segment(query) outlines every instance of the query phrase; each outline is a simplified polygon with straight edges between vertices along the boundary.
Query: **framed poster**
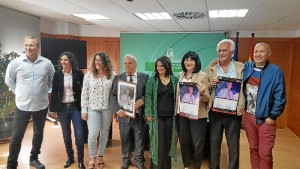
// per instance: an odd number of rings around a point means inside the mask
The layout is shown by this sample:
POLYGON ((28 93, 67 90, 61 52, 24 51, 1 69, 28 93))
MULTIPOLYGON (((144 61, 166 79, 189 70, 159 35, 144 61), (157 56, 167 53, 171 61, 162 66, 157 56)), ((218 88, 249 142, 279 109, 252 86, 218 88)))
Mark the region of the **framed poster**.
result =
POLYGON ((230 114, 236 114, 237 112, 237 105, 240 92, 242 79, 229 78, 223 77, 218 77, 219 82, 217 83, 215 93, 212 110, 216 112, 218 112, 230 114))
POLYGON ((199 92, 198 88, 195 83, 180 82, 179 85, 179 93, 180 91, 179 98, 178 109, 180 113, 179 114, 179 115, 187 117, 191 119, 198 119, 199 102, 200 98, 199 92))
POLYGON ((135 111, 134 106, 136 98, 137 85, 133 83, 130 83, 126 81, 123 81, 119 80, 118 83, 118 90, 117 94, 118 102, 122 109, 123 109, 127 116, 131 118, 135 118, 135 111))

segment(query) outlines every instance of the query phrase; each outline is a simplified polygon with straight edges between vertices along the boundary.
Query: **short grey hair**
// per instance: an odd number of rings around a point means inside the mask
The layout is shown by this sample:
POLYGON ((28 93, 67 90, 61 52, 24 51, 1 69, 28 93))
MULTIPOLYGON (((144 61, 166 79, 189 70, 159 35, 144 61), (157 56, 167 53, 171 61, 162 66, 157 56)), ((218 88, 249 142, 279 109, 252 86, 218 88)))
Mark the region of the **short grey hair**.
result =
POLYGON ((235 50, 235 42, 233 40, 229 39, 224 39, 220 41, 217 45, 217 53, 219 50, 219 46, 224 43, 229 43, 230 45, 230 51, 234 52, 235 50))
POLYGON ((135 56, 131 54, 127 54, 124 56, 124 60, 127 58, 129 58, 133 60, 136 65, 137 65, 137 60, 135 56))
POLYGON ((25 36, 24 40, 28 39, 32 39, 36 40, 36 44, 39 48, 40 46, 39 38, 35 37, 37 36, 30 35, 26 35, 28 36, 25 36))

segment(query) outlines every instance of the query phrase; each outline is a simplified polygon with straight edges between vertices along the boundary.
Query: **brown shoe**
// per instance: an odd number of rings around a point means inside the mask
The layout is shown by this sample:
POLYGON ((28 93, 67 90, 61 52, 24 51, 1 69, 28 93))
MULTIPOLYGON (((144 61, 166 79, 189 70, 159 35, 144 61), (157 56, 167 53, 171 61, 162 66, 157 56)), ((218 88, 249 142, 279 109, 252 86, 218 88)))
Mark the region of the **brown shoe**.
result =
POLYGON ((103 160, 103 156, 98 156, 97 159, 97 164, 99 168, 103 168, 105 165, 104 161, 103 160))
POLYGON ((89 163, 88 168, 89 169, 94 169, 95 165, 95 158, 92 158, 89 163))

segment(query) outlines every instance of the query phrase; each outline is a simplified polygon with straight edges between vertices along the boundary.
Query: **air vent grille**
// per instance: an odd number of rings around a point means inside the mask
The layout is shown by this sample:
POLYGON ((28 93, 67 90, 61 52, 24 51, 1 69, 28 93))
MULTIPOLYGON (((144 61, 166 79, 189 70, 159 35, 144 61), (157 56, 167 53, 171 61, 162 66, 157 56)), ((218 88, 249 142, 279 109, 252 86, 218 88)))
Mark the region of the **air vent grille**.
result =
POLYGON ((198 19, 207 18, 207 13, 205 12, 177 12, 179 13, 175 13, 172 15, 176 18, 174 19, 198 19))

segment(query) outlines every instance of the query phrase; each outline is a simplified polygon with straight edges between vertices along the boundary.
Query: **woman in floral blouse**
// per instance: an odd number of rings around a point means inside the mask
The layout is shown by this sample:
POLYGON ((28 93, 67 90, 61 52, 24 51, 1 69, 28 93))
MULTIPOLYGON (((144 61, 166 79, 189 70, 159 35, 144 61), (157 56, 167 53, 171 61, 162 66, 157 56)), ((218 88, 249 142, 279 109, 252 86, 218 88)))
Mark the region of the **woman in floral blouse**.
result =
POLYGON ((96 53, 93 59, 92 65, 90 70, 85 74, 83 83, 82 96, 81 94, 82 119, 87 121, 89 131, 88 140, 88 144, 90 160, 88 168, 94 168, 96 164, 99 167, 104 167, 105 165, 103 157, 108 139, 110 126, 112 119, 114 113, 110 110, 109 103, 109 94, 112 86, 113 80, 116 74, 112 71, 112 67, 110 59, 106 53, 96 53), (97 152, 97 138, 99 134, 100 130, 100 141, 98 153, 97 152))

